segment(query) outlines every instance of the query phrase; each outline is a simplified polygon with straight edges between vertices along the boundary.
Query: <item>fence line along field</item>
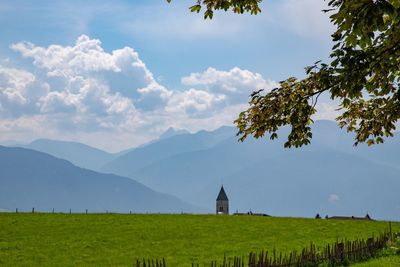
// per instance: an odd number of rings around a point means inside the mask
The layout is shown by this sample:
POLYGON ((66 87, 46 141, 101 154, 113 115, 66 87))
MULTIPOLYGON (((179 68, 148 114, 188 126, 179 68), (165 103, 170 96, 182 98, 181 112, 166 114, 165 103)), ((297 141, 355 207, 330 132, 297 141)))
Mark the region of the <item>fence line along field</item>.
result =
MULTIPOLYGON (((323 246, 341 239, 353 240, 371 237, 387 230, 388 222, 340 220, 318 220, 314 219, 238 216, 131 214, 56 214, 0 213, 0 265, 55 266, 75 265, 118 266, 133 266, 137 259, 147 258, 151 259, 164 258, 168 266, 191 266, 191 263, 208 264, 214 260, 221 261, 225 257, 232 260, 234 256, 248 257, 250 251, 275 250, 284 253, 289 253, 294 249, 301 250, 312 242, 317 246, 323 246)), ((392 223, 392 230, 400 232, 400 223, 392 223)))

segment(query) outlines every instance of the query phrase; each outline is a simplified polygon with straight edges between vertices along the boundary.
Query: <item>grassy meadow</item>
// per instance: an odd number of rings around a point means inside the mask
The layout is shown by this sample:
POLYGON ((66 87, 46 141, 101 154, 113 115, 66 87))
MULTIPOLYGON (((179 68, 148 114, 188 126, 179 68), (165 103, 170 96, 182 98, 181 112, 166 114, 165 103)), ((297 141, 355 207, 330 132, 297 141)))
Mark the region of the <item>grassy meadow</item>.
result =
MULTIPOLYGON (((135 259, 144 257, 149 258, 165 258, 168 266, 191 266, 191 263, 207 264, 214 260, 221 260, 225 254, 228 258, 237 255, 247 256, 250 251, 259 251, 264 249, 288 252, 295 248, 300 249, 309 245, 311 240, 318 245, 324 245, 337 239, 352 239, 369 237, 387 229, 388 224, 384 222, 319 220, 312 219, 236 216, 192 215, 98 214, 30 214, 0 213, 0 265, 11 266, 85 266, 89 265, 100 266, 132 266, 135 259)), ((400 231, 400 222, 392 225, 394 231, 400 231)), ((399 264, 399 257, 393 256, 387 259, 399 264)))
POLYGON ((390 256, 374 259, 364 262, 360 263, 358 263, 351 266, 358 267, 399 267, 400 265, 400 255, 394 255, 390 256))

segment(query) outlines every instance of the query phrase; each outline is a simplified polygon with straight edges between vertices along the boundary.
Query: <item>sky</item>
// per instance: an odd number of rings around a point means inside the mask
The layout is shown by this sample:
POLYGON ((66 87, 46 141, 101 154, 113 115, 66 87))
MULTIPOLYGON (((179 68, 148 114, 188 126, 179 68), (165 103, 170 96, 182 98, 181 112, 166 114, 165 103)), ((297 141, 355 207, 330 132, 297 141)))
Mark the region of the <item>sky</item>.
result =
MULTIPOLYGON (((212 130, 225 125, 232 125, 239 112, 245 109, 251 92, 260 89, 270 90, 278 86, 278 82, 289 77, 304 77, 304 67, 312 64, 318 60, 327 60, 332 45, 330 36, 334 29, 329 20, 329 16, 321 11, 327 6, 324 0, 263 0, 261 13, 256 16, 217 12, 212 20, 204 20, 202 14, 189 13, 188 8, 195 0, 174 0, 170 5, 164 0, 67 1, 25 0, 1 0, 0 5, 0 142, 11 141, 26 143, 38 138, 78 141, 109 151, 114 152, 139 145, 155 138, 170 127, 195 132, 201 130, 212 130)), ((314 119, 334 119, 337 114, 334 103, 323 97, 317 106, 319 111, 314 119)))

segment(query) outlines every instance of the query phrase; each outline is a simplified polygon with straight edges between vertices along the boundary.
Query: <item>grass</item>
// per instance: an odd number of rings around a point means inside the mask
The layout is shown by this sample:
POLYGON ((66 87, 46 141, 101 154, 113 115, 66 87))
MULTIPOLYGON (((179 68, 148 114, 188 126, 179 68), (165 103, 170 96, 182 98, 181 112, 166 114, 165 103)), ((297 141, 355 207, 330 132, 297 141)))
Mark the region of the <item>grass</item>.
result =
MULTIPOLYGON (((0 265, 37 266, 85 266, 89 265, 102 266, 131 266, 135 259, 144 257, 149 258, 165 258, 168 266, 188 266, 192 263, 208 264, 213 260, 221 260, 225 254, 228 258, 237 255, 247 256, 250 251, 259 251, 264 249, 288 252, 295 248, 300 249, 309 245, 311 240, 318 245, 324 245, 337 239, 352 239, 369 237, 387 229, 388 223, 382 222, 321 220, 294 218, 278 218, 238 216, 188 215, 171 215, 75 214, 26 214, 0 213, 0 265)), ((400 223, 394 223, 393 231, 400 231, 400 223)))
POLYGON ((400 265, 400 255, 390 255, 392 256, 383 257, 356 264, 355 264, 351 266, 358 267, 399 267, 400 265))
POLYGON ((352 266, 359 267, 376 267, 380 266, 391 267, 399 267, 400 265, 400 240, 395 241, 397 242, 391 244, 385 249, 379 253, 378 254, 376 259, 372 259, 368 261, 355 264, 352 266))

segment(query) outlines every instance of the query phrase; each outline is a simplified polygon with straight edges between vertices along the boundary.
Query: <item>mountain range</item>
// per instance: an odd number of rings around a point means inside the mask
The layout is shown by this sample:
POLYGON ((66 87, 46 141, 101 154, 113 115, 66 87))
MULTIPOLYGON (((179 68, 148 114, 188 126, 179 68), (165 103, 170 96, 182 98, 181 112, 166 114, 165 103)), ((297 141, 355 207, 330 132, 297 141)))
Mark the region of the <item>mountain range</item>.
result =
MULTIPOLYGON (((77 166, 93 170, 100 170, 105 165, 114 159, 120 157, 135 149, 133 148, 128 148, 117 153, 110 153, 100 149, 92 147, 88 145, 77 142, 46 139, 38 139, 26 144, 19 144, 15 141, 8 141, 0 143, 5 146, 12 146, 26 148, 50 154, 55 157, 67 160, 77 166)), ((145 146, 160 140, 182 134, 189 134, 186 130, 175 129, 171 127, 164 132, 159 138, 141 146, 145 146)))
MULTIPOLYGON (((154 190, 175 196, 190 204, 204 208, 206 212, 214 212, 215 198, 222 183, 230 200, 230 210, 242 212, 252 211, 281 216, 302 216, 311 217, 318 213, 322 215, 347 215, 362 216, 368 213, 374 218, 400 220, 400 202, 397 193, 400 183, 399 171, 400 161, 398 154, 400 147, 398 134, 388 140, 383 144, 370 147, 365 145, 353 146, 354 136, 338 128, 335 122, 328 121, 317 121, 313 126, 313 137, 311 145, 298 149, 283 149, 283 141, 288 132, 286 127, 279 132, 280 139, 274 141, 264 138, 256 140, 251 138, 242 143, 237 141, 236 129, 232 127, 223 127, 213 131, 201 131, 193 134, 181 131, 177 134, 165 134, 163 137, 136 148, 129 149, 120 154, 114 154, 104 161, 104 153, 99 152, 99 156, 92 156, 93 161, 90 168, 106 173, 128 177, 154 190)), ((79 166, 87 165, 86 156, 67 158, 48 149, 44 152, 72 161, 79 166)))
POLYGON ((18 145, 21 147, 31 149, 42 152, 47 153, 61 159, 64 159, 69 161, 75 165, 80 167, 94 170, 98 170, 104 165, 113 159, 114 159, 115 155, 93 147, 80 143, 46 139, 38 139, 26 145, 18 145))
POLYGON ((66 212, 70 209, 74 212, 86 212, 86 208, 91 212, 149 212, 188 212, 199 211, 199 209, 172 196, 157 192, 131 179, 110 174, 103 174, 77 167, 68 161, 56 158, 48 154, 23 148, 11 148, 0 146, 0 209, 9 210, 30 211, 33 207, 38 211, 48 211, 66 212))

